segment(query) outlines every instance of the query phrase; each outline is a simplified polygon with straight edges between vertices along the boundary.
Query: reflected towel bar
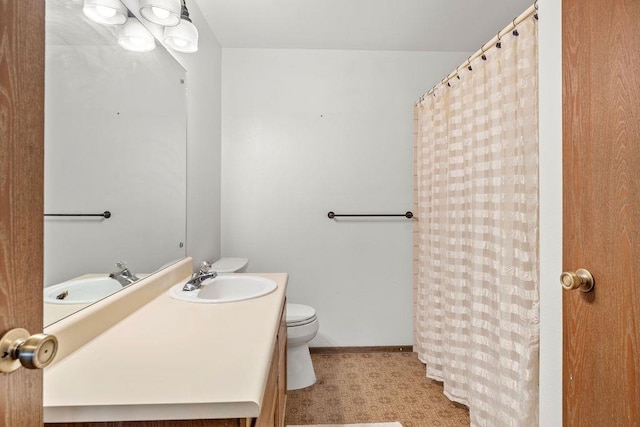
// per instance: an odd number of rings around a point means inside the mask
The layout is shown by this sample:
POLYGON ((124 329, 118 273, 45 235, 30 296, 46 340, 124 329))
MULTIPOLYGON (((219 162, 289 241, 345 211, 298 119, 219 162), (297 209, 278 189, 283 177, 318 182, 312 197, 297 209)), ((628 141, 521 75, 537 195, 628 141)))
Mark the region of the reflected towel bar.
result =
POLYGON ((405 217, 409 219, 413 218, 413 212, 409 211, 403 214, 337 214, 332 211, 330 211, 327 216, 331 219, 338 217, 405 217))
POLYGON ((44 214, 44 216, 61 217, 102 217, 106 219, 111 217, 111 212, 109 211, 104 211, 103 213, 95 214, 44 214))

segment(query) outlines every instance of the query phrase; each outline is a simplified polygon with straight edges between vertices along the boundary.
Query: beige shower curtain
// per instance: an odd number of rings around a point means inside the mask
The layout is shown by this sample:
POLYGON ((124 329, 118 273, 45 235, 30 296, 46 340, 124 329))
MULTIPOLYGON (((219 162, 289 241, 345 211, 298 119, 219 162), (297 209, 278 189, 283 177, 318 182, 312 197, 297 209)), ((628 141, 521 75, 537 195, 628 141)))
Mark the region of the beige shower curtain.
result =
POLYGON ((537 22, 531 16, 517 26, 518 36, 511 34, 502 37, 501 48, 493 48, 486 53, 487 59, 478 58, 471 63, 473 70, 460 69, 458 78, 438 87, 415 106, 415 210, 417 217, 415 232, 415 324, 416 350, 426 366, 427 376, 443 382, 445 395, 470 407, 471 426, 538 426, 539 290, 538 281, 538 126, 537 47, 537 22))

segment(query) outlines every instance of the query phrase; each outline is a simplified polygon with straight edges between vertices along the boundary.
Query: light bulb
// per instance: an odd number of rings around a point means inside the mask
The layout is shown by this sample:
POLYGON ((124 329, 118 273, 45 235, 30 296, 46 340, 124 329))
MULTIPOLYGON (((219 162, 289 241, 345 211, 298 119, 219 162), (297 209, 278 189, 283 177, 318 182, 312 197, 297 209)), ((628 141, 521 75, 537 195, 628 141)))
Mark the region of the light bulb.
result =
POLYGON ((114 17, 116 13, 116 9, 109 7, 100 5, 96 5, 96 12, 100 14, 102 16, 106 18, 110 18, 114 17))
POLYGON ((131 37, 130 36, 129 41, 132 45, 140 47, 144 45, 145 44, 145 40, 141 38, 137 37, 131 37))
POLYGON ((139 11, 143 18, 153 23, 164 26, 175 26, 179 24, 181 11, 181 0, 139 0, 139 11))
POLYGON ((187 46, 188 42, 186 40, 182 39, 174 39, 173 43, 177 46, 179 47, 183 47, 187 46))
POLYGON ((154 15, 161 19, 167 19, 170 15, 170 11, 162 8, 157 7, 153 7, 151 8, 154 15))
POLYGON ((118 40, 118 44, 126 50, 138 52, 147 52, 153 50, 155 47, 155 41, 153 37, 143 25, 135 18, 132 17, 128 19, 127 23, 119 28, 118 40))
POLYGON ((105 25, 120 25, 126 23, 128 9, 118 0, 83 0, 83 11, 86 17, 97 23, 105 25))
POLYGON ((198 49, 198 32, 196 27, 189 21, 185 19, 181 19, 180 25, 173 27, 166 27, 164 31, 164 41, 168 47, 179 52, 190 53, 195 53, 198 49))

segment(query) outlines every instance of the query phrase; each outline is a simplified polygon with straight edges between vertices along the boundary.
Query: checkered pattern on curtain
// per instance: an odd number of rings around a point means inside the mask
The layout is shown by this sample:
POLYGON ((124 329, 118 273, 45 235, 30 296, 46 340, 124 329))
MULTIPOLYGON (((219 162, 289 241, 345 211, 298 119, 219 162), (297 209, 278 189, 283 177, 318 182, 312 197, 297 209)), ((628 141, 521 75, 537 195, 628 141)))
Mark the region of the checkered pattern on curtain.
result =
POLYGON ((470 407, 471 426, 537 426, 539 331, 538 200, 538 119, 537 22, 532 16, 518 26, 519 37, 511 34, 502 38, 501 48, 494 48, 487 52, 487 60, 477 59, 472 62, 472 71, 460 69, 460 79, 453 79, 450 87, 441 85, 415 107, 415 170, 417 223, 414 235, 416 312, 415 326, 416 348, 427 369, 427 376, 443 382, 445 395, 470 407))

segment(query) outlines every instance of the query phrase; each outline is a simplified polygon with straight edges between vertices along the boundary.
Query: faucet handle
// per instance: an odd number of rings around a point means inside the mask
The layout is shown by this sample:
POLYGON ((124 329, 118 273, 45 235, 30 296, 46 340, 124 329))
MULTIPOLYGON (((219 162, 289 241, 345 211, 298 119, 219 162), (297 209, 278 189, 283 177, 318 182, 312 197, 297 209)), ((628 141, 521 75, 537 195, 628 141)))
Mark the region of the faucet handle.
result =
POLYGON ((117 269, 121 271, 127 269, 127 267, 126 262, 122 261, 115 263, 116 270, 117 269))
POLYGON ((201 264, 200 269, 200 274, 209 273, 212 267, 212 263, 211 263, 207 261, 203 261, 201 264))

